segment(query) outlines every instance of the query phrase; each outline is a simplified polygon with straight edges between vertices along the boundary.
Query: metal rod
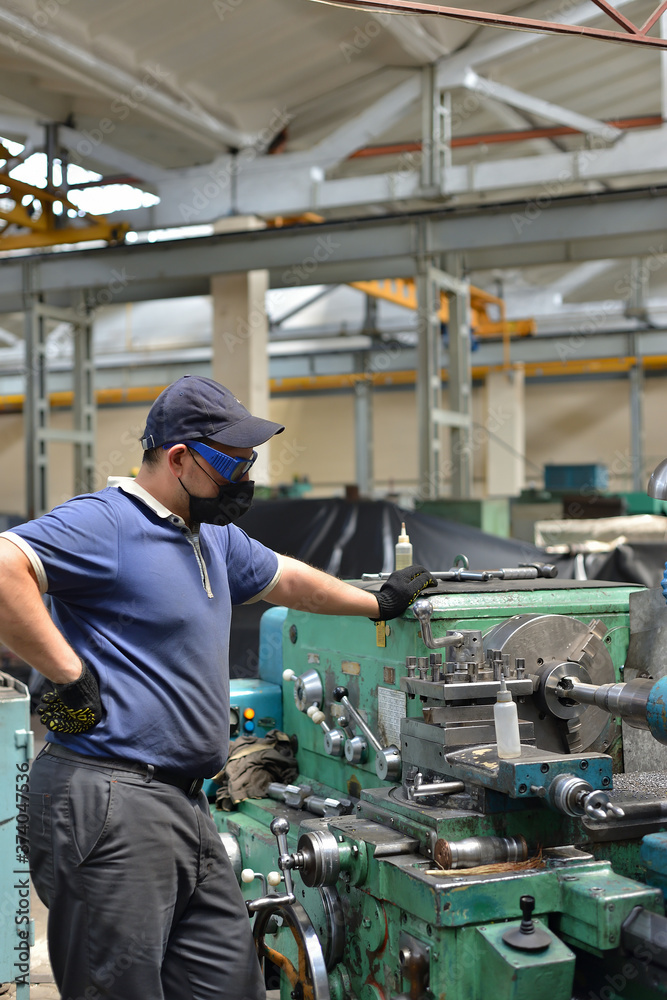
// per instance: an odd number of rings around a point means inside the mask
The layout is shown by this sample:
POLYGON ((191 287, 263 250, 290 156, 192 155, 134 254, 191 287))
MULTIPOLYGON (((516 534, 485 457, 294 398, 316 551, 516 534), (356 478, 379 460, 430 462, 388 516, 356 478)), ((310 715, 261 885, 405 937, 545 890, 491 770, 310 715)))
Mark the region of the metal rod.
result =
POLYGON ((647 705, 649 696, 655 685, 655 681, 647 678, 637 678, 631 681, 611 684, 595 685, 583 683, 573 676, 568 676, 561 679, 558 695, 563 700, 571 700, 581 704, 594 705, 613 715, 620 716, 633 728, 650 729, 647 719, 647 705))

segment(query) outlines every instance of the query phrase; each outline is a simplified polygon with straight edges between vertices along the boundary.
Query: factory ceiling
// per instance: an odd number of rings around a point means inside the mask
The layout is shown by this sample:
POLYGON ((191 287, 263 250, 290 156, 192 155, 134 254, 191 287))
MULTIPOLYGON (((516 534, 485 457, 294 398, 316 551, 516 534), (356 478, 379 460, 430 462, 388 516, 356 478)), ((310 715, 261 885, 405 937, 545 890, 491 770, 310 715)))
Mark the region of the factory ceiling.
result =
MULTIPOLYGON (((496 200, 518 190, 557 187, 558 191, 635 186, 639 175, 645 183, 657 182, 664 167, 664 51, 580 38, 554 37, 473 25, 440 17, 407 17, 296 0, 216 0, 185 5, 177 0, 140 0, 101 5, 93 0, 16 0, 0 3, 0 134, 41 148, 45 122, 60 123, 58 142, 67 148, 70 161, 98 170, 104 177, 127 176, 161 196, 154 214, 158 225, 204 222, 235 212, 272 216, 318 209, 325 217, 379 205, 496 200), (433 152, 423 122, 424 97, 447 122, 433 152)), ((555 19, 589 27, 608 23, 608 17, 590 2, 512 4, 510 0, 488 0, 485 10, 555 19)), ((639 25, 653 13, 654 0, 616 0, 617 11, 639 25)))
MULTIPOLYGON (((582 38, 560 37, 488 27, 432 16, 401 16, 297 0, 208 0, 187 5, 176 0, 138 0, 102 5, 92 0, 1 0, 0 5, 0 135, 25 145, 23 156, 45 146, 45 125, 50 122, 53 148, 71 162, 98 172, 106 183, 128 182, 158 198, 155 205, 112 214, 136 231, 188 225, 211 225, 228 216, 253 215, 266 221, 374 217, 435 209, 473 209, 525 199, 522 210, 513 213, 513 237, 522 237, 547 208, 555 216, 562 198, 613 194, 617 190, 650 193, 664 183, 666 158, 667 51, 582 38)), ((576 269, 571 279, 565 258, 542 253, 534 263, 563 263, 559 272, 506 269, 500 251, 477 260, 478 279, 489 286, 499 281, 525 299, 543 293, 553 277, 555 306, 573 297, 579 304, 608 293, 613 268, 576 269)), ((484 10, 590 27, 609 26, 608 16, 591 2, 485 0, 484 10)), ((643 290, 664 300, 667 290, 661 276, 665 251, 656 236, 643 249, 634 246, 631 255, 659 260, 643 290)), ((655 9, 654 0, 616 0, 618 15, 642 25, 655 9)), ((607 257, 622 258, 623 250, 609 244, 607 257)), ((660 37, 659 20, 649 34, 660 37)))

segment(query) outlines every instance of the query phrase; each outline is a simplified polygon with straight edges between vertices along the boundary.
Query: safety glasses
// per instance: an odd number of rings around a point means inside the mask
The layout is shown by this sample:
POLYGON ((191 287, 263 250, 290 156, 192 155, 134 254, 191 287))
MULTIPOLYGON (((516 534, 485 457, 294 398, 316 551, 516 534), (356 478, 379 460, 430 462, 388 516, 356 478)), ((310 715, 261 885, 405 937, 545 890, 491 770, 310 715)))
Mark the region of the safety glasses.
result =
MULTIPOLYGON (((237 482, 241 480, 254 464, 258 456, 255 450, 249 459, 229 456, 198 441, 182 442, 190 449, 198 453, 224 478, 230 482, 237 482)), ((162 446, 166 449, 173 447, 173 443, 162 446)))

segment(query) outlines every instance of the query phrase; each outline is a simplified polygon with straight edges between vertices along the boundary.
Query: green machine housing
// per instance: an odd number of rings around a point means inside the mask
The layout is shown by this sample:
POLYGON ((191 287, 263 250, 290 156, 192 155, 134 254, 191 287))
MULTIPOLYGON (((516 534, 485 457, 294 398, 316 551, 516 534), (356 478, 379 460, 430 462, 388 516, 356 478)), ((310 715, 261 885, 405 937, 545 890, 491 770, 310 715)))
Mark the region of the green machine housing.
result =
POLYGON ((264 799, 244 799, 233 812, 212 811, 243 889, 270 987, 280 984, 282 998, 357 1000, 481 1000, 658 997, 667 996, 667 922, 662 889, 667 877, 667 844, 654 836, 667 827, 667 775, 623 774, 622 717, 649 739, 646 772, 652 772, 650 746, 657 747, 642 715, 644 678, 626 685, 623 673, 641 677, 648 635, 659 638, 667 610, 652 598, 648 626, 645 589, 624 585, 542 579, 516 582, 445 583, 395 621, 387 623, 274 609, 267 613, 273 632, 270 681, 276 682, 276 649, 282 650, 282 727, 294 742, 300 777, 291 785, 271 784, 264 799), (501 760, 496 749, 493 710, 502 674, 518 707, 521 756, 501 760), (573 680, 584 703, 566 697, 563 678, 573 680), (638 634, 632 634, 632 606, 643 606, 638 634))

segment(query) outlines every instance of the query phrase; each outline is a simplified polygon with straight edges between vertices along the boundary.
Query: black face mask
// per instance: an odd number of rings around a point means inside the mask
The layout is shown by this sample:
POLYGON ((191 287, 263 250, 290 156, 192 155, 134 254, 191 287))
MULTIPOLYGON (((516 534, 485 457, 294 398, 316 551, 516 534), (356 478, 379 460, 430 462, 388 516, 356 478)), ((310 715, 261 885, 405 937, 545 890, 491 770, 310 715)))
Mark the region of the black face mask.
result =
POLYGON ((254 492, 254 482, 250 481, 235 483, 226 483, 219 487, 218 497, 198 497, 191 494, 181 481, 182 485, 189 497, 190 520, 194 523, 207 523, 219 525, 225 525, 236 521, 248 511, 252 505, 254 492))
POLYGON ((194 461, 218 488, 218 497, 199 497, 191 494, 179 478, 179 482, 189 497, 190 518, 192 523, 209 523, 223 526, 237 520, 245 514, 252 506, 255 484, 251 481, 231 482, 218 485, 194 457, 194 461))

